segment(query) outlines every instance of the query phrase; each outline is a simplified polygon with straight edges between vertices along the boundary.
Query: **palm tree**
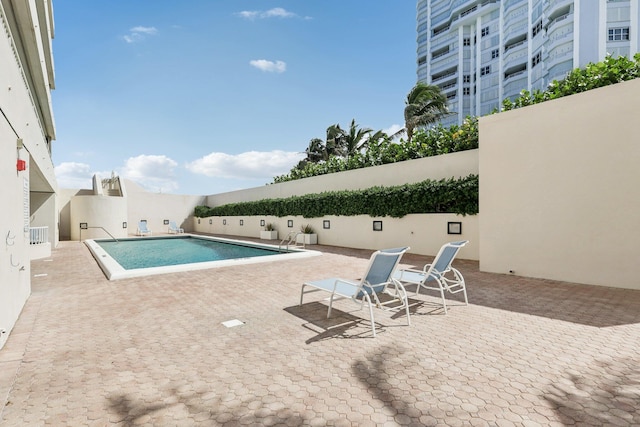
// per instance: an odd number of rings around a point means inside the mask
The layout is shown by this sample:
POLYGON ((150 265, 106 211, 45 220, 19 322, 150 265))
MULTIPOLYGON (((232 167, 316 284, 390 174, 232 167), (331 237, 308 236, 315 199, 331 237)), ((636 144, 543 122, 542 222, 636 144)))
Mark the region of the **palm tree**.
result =
POLYGON ((358 129, 358 125, 355 123, 355 119, 352 119, 348 133, 345 132, 343 135, 341 147, 342 154, 347 158, 356 153, 366 142, 366 137, 370 135, 374 131, 369 128, 364 128, 358 129))
POLYGON ((396 134, 406 131, 409 143, 412 139, 414 130, 419 127, 423 127, 436 122, 449 113, 447 106, 447 99, 438 86, 434 85, 430 85, 419 81, 409 93, 405 102, 404 116, 405 118, 405 128, 396 134))
POLYGON ((321 161, 327 160, 328 156, 325 144, 320 138, 313 138, 310 142, 308 147, 305 151, 306 156, 305 160, 306 162, 317 163, 321 161))
POLYGON ((345 135, 344 131, 339 124, 335 124, 328 127, 326 131, 326 140, 325 145, 327 154, 327 158, 333 155, 341 155, 341 149, 345 135))

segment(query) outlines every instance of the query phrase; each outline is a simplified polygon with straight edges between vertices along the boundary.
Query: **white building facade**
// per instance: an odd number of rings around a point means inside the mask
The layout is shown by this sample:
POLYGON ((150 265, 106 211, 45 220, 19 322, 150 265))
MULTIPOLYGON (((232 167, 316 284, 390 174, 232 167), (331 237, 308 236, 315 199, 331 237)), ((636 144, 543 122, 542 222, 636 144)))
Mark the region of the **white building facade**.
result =
POLYGON ((4 345, 31 293, 32 277, 30 263, 32 259, 49 257, 58 240, 58 214, 56 193, 57 187, 51 155, 51 143, 55 136, 55 128, 51 104, 51 91, 54 87, 54 74, 52 50, 53 26, 52 4, 47 0, 0 0, 0 183, 0 236, 0 349, 4 345))
POLYGON ((608 55, 632 57, 638 50, 640 43, 639 25, 640 9, 639 0, 419 0, 417 4, 417 80, 439 86, 448 97, 450 111, 457 113, 442 121, 445 125, 459 123, 468 115, 481 116, 500 108, 502 100, 517 97, 521 90, 545 89, 551 81, 563 79, 572 69, 585 67, 589 62, 600 62, 608 55))

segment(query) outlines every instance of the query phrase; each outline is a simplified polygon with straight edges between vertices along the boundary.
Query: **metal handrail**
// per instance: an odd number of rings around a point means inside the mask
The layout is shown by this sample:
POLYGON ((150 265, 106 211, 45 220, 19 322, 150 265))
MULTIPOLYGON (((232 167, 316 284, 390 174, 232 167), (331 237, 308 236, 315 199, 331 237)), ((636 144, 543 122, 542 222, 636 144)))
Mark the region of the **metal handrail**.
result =
MULTIPOLYGON (((294 247, 297 246, 297 236, 302 233, 294 231, 292 231, 287 234, 287 236, 280 242, 279 247, 279 251, 282 251, 282 246, 285 245, 285 240, 286 242, 286 251, 289 251, 289 247, 293 241, 294 247)), ((302 247, 304 248, 305 247, 304 242, 303 243, 302 247)))
POLYGON ((88 226, 85 228, 81 228, 80 231, 80 241, 82 241, 81 234, 83 229, 101 229, 109 235, 115 242, 119 243, 119 240, 113 236, 110 232, 103 227, 99 226, 88 226))

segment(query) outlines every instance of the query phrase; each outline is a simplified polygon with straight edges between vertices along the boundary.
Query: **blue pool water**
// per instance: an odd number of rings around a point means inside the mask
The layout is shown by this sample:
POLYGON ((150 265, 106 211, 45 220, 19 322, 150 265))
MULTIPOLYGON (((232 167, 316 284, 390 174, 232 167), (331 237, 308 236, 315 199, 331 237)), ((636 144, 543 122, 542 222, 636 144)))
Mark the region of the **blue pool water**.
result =
POLYGON ((197 263, 213 261, 259 257, 280 254, 281 252, 269 248, 255 247, 241 244, 217 241, 187 236, 186 237, 156 238, 141 238, 129 240, 111 241, 96 241, 102 248, 126 270, 197 263))

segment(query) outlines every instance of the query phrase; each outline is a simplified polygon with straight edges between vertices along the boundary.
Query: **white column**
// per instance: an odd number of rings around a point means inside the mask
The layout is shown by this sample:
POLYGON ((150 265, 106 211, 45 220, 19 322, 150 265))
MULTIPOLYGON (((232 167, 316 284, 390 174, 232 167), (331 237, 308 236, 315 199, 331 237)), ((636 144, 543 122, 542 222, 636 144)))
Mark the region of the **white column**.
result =
POLYGON ((631 0, 630 3, 630 55, 634 55, 635 53, 639 51, 640 45, 640 10, 639 1, 631 0))
MULTIPOLYGON (((598 23, 598 29, 597 29, 599 37, 598 38, 598 61, 603 61, 607 53, 607 47, 608 33, 607 24, 608 18, 607 14, 608 10, 607 5, 607 0, 599 0, 598 23)), ((631 2, 632 4, 637 2, 631 2)))

